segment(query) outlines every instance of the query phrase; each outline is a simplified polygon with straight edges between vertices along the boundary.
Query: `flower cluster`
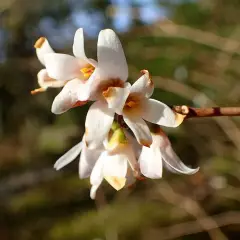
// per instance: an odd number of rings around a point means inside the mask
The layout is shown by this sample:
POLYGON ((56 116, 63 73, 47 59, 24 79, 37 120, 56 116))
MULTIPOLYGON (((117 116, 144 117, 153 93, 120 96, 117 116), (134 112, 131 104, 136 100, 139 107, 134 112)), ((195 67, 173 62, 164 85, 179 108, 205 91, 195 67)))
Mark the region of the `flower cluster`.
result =
POLYGON ((38 74, 38 81, 40 88, 33 90, 32 94, 42 92, 51 87, 55 88, 64 87, 54 100, 51 109, 54 114, 61 114, 74 107, 81 106, 89 102, 93 102, 86 116, 85 131, 82 141, 67 152, 53 166, 58 170, 72 161, 80 154, 79 173, 80 178, 89 178, 92 186, 90 196, 95 199, 96 190, 104 179, 117 190, 134 183, 135 179, 143 176, 151 178, 161 178, 163 166, 174 172, 186 174, 194 174, 198 169, 192 169, 183 164, 173 150, 167 137, 159 126, 178 127, 185 117, 176 113, 163 103, 150 98, 154 89, 154 85, 147 70, 142 70, 140 78, 132 85, 128 82, 128 67, 121 43, 114 31, 109 28, 99 32, 97 47, 97 61, 86 57, 84 49, 84 38, 82 29, 77 29, 73 44, 73 56, 54 52, 46 38, 40 38, 35 45, 37 57, 45 67, 38 74))

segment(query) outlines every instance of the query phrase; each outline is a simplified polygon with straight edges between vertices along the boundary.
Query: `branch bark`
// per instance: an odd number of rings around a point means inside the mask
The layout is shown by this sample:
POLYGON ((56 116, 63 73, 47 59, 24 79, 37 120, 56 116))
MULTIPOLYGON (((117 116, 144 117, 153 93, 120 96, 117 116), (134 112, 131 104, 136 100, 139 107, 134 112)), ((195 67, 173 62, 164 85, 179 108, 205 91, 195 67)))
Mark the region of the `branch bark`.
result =
POLYGON ((197 108, 189 107, 184 105, 182 106, 173 106, 172 108, 175 112, 186 116, 186 118, 212 117, 227 116, 240 116, 240 107, 217 107, 201 108, 197 108))

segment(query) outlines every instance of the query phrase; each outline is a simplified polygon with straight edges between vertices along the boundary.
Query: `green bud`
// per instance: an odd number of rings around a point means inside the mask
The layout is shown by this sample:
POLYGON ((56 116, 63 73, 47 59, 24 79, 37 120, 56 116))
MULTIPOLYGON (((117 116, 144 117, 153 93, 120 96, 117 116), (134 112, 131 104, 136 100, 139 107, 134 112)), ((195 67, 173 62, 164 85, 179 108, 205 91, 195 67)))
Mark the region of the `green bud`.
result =
POLYGON ((123 129, 119 128, 115 130, 109 141, 109 145, 115 144, 118 143, 127 143, 127 139, 124 133, 123 129))
POLYGON ((120 126, 115 120, 112 124, 111 130, 114 131, 120 128, 120 126))

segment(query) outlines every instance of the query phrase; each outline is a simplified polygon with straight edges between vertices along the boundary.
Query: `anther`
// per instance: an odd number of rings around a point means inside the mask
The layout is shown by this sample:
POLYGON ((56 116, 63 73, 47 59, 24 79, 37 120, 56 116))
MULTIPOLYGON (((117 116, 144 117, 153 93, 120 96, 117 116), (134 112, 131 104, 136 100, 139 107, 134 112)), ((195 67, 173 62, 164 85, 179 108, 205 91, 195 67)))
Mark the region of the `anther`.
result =
POLYGON ((37 88, 39 89, 35 89, 31 91, 32 96, 33 95, 46 91, 46 89, 44 88, 37 88))
POLYGON ((46 39, 45 37, 41 37, 35 42, 34 47, 37 48, 41 48, 44 43, 46 39))

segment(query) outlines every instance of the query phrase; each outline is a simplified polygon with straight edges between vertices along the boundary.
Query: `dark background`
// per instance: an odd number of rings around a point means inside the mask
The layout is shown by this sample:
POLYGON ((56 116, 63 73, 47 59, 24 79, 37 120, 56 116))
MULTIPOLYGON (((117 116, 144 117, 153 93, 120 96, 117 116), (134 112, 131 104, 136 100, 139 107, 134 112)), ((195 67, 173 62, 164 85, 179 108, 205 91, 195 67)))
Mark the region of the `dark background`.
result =
POLYGON ((139 76, 140 69, 148 69, 152 75, 156 88, 153 97, 170 105, 211 106, 237 106, 240 102, 240 2, 236 0, 158 0, 94 0, 0 0, 0 240, 35 240, 42 239, 59 240, 92 239, 123 240, 210 239, 214 240, 233 239, 240 239, 240 193, 239 189, 240 173, 239 161, 240 157, 240 117, 186 120, 178 129, 166 129, 176 151, 184 162, 192 167, 201 166, 200 171, 192 176, 175 175, 164 171, 163 179, 138 182, 135 187, 116 192, 105 183, 103 187, 108 204, 97 211, 95 204, 89 197, 89 180, 78 180, 78 159, 57 173, 53 168, 54 162, 72 146, 80 141, 84 130, 84 122, 88 106, 73 109, 62 115, 56 116, 50 112, 52 101, 60 89, 51 89, 39 95, 31 96, 30 91, 37 87, 36 73, 42 68, 37 59, 33 45, 40 36, 46 36, 56 51, 73 54, 71 48, 75 31, 80 27, 84 27, 87 56, 96 58, 96 40, 99 31, 104 28, 114 28, 122 42, 129 65, 130 81, 135 81, 139 76))

